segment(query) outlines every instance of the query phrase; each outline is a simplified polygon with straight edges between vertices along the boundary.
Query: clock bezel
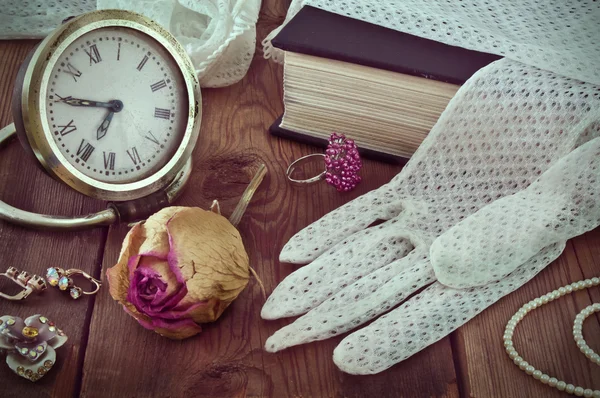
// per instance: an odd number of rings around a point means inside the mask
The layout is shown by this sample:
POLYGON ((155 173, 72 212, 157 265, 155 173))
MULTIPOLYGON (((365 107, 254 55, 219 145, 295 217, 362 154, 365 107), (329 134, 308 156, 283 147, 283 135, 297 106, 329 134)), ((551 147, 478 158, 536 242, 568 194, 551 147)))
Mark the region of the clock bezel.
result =
POLYGON ((85 195, 105 200, 124 201, 143 197, 166 187, 183 167, 190 157, 198 137, 201 119, 201 92, 194 68, 184 49, 171 34, 155 22, 139 14, 123 10, 98 10, 75 18, 67 22, 44 39, 33 54, 25 72, 21 94, 20 103, 24 132, 30 147, 43 168, 51 175, 85 195), (69 45, 86 33, 105 27, 121 27, 133 29, 147 35, 161 45, 169 54, 178 66, 183 77, 188 104, 188 117, 184 133, 178 148, 170 160, 161 168, 151 175, 138 181, 126 183, 111 183, 98 180, 79 171, 61 154, 54 140, 44 112, 47 91, 52 68, 69 45))

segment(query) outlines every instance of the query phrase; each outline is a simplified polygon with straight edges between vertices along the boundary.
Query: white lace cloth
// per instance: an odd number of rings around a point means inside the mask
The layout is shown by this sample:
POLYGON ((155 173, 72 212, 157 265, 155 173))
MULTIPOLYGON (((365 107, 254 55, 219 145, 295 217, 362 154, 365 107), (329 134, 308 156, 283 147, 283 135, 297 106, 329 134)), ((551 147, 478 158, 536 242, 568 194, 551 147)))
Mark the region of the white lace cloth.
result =
MULTIPOLYGON (((566 27, 574 21, 561 14, 565 1, 543 10, 544 1, 535 2, 537 13, 533 13, 532 2, 414 1, 392 2, 347 2, 332 0, 308 3, 389 26, 418 29, 410 32, 427 37, 434 24, 444 31, 459 25, 471 33, 454 37, 452 44, 498 53, 525 59, 527 64, 505 58, 479 71, 458 91, 432 131, 404 169, 391 182, 331 212, 293 237, 283 248, 279 260, 307 265, 297 270, 280 283, 264 305, 261 316, 268 319, 305 314, 270 337, 265 345, 268 352, 344 333, 403 303, 365 328, 348 335, 334 351, 334 361, 343 371, 355 374, 377 373, 408 357, 447 335, 503 296, 522 286, 562 252, 566 240, 600 224, 600 93, 598 67, 598 42, 591 42, 585 33, 581 42, 566 27), (550 41, 524 34, 533 27, 510 21, 536 17, 543 26, 534 28, 550 41), (554 58, 559 47, 564 49, 559 58, 572 61, 574 71, 554 58), (559 35, 552 33, 554 24, 563 32, 559 35), (378 219, 386 222, 369 228, 378 219), (470 5, 461 15, 462 3, 470 5), (424 290, 401 303, 424 286, 424 290), (490 14, 507 16, 492 19, 490 14), (531 64, 563 74, 539 69, 531 64), (480 27, 474 36, 474 24, 480 27)), ((589 2, 572 3, 573 13, 584 22, 573 32, 589 31, 586 21, 598 21, 598 4, 589 2)), ((277 56, 265 41, 267 56, 277 56)))
MULTIPOLYGON (((590 0, 395 0, 378 1, 374 0, 293 0, 283 26, 305 5, 309 5, 392 29, 452 45, 499 55, 566 76, 600 85, 600 5, 598 1, 590 0)), ((268 35, 263 42, 266 58, 273 57, 279 62, 283 61, 281 51, 271 46, 270 41, 279 31, 281 26, 268 35)))
POLYGON ((67 17, 74 16, 97 9, 126 9, 140 13, 158 22, 170 31, 185 48, 195 66, 202 87, 219 87, 229 85, 241 80, 249 68, 255 50, 256 32, 255 27, 260 7, 260 0, 143 0, 139 1, 123 0, 89 0, 77 1, 63 0, 57 1, 35 0, 26 1, 8 0, 7 4, 0 9, 0 38, 40 38, 45 36, 57 27, 67 17))

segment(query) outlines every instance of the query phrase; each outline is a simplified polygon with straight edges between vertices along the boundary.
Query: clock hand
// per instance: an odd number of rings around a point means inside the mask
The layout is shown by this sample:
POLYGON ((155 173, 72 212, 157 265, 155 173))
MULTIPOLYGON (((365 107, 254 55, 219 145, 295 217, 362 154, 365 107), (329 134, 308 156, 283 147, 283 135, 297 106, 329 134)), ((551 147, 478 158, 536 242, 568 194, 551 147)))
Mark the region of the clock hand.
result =
POLYGON ((70 96, 64 97, 60 97, 58 94, 59 99, 53 102, 62 102, 72 106, 93 107, 99 107, 111 109, 114 112, 120 112, 123 108, 123 103, 119 100, 112 100, 108 102, 104 102, 82 99, 74 98, 70 96))
POLYGON ((99 140, 105 136, 108 129, 110 125, 112 119, 115 112, 111 110, 107 115, 97 130, 97 139, 99 140))

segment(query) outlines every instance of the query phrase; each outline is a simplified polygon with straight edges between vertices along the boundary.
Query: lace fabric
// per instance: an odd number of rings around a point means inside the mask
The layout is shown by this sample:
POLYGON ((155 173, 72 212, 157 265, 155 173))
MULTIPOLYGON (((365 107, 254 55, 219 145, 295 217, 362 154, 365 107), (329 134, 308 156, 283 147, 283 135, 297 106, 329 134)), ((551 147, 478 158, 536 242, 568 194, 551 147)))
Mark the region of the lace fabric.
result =
MULTIPOLYGON (((600 9, 598 2, 591 0, 433 0, 389 0, 385 1, 367 0, 293 0, 283 26, 304 6, 308 5, 403 32, 455 46, 496 54, 533 66, 579 80, 600 84, 600 9)), ((266 57, 283 63, 281 51, 273 47, 269 41, 280 31, 281 26, 268 35, 263 42, 266 57)))
POLYGON ((406 358, 447 335, 503 296, 523 285, 560 254, 567 239, 595 227, 600 221, 599 190, 600 88, 596 85, 565 77, 505 58, 479 71, 458 91, 426 139, 407 165, 391 182, 336 209, 297 234, 285 245, 280 256, 281 261, 308 265, 291 274, 276 288, 263 307, 261 315, 266 319, 305 314, 270 337, 265 346, 268 351, 276 351, 295 345, 323 339, 346 332, 400 305, 367 327, 346 337, 334 352, 334 361, 344 371, 357 374, 377 373, 406 358), (403 304, 405 297, 429 285, 425 290, 403 304), (388 220, 375 227, 369 227, 375 220, 388 220))
POLYGON ((185 48, 195 67, 202 87, 221 87, 235 83, 243 78, 249 68, 255 49, 256 31, 255 27, 260 6, 260 0, 204 0, 200 2, 188 0, 144 0, 140 1, 122 0, 96 0, 47 2, 42 0, 24 1, 8 0, 8 4, 4 6, 0 12, 0 38, 42 38, 59 26, 64 19, 97 9, 125 9, 140 13, 154 20, 169 30, 185 48))

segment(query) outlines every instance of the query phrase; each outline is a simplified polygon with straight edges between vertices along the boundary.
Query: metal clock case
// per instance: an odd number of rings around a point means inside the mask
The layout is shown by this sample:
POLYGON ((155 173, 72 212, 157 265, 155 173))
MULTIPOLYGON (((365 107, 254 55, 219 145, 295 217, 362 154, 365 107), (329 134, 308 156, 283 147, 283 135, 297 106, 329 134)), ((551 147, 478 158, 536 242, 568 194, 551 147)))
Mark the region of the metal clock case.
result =
POLYGON ((144 218, 173 201, 189 177, 191 166, 191 153, 197 140, 201 117, 201 93, 193 66, 185 51, 172 35, 156 23, 141 15, 124 10, 103 10, 89 13, 69 20, 43 40, 32 52, 19 71, 13 97, 14 128, 9 125, 0 132, 0 143, 10 137, 15 130, 25 150, 34 156, 46 172, 84 195, 115 202, 105 211, 78 219, 65 219, 26 212, 0 202, 0 218, 26 226, 63 229, 85 227, 144 218))

